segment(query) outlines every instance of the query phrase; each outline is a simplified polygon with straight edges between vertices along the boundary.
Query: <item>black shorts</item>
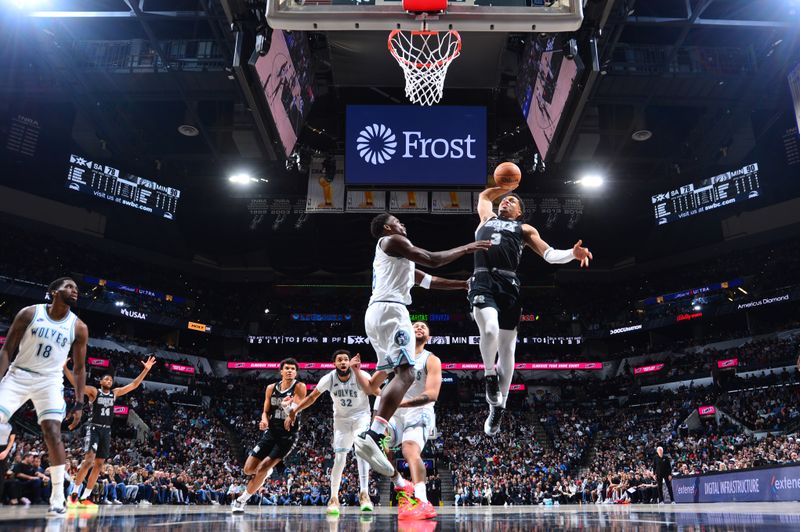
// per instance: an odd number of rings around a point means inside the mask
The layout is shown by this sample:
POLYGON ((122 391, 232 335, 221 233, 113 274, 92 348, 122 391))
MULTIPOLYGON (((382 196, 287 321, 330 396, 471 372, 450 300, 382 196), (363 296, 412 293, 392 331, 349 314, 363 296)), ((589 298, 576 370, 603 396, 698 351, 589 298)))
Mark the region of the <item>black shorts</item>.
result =
POLYGON ((507 330, 512 330, 517 327, 521 316, 520 291, 520 284, 517 277, 508 273, 481 271, 473 273, 473 275, 469 280, 468 300, 473 308, 481 308, 492 307, 498 311, 500 329, 507 330))
POLYGON ((108 459, 111 449, 111 428, 98 426, 90 424, 86 428, 85 445, 84 452, 95 452, 95 458, 108 459))
POLYGON ((282 432, 269 429, 263 433, 261 438, 249 453, 249 455, 254 457, 261 461, 266 458, 277 459, 284 459, 293 450, 297 440, 297 433, 282 432))

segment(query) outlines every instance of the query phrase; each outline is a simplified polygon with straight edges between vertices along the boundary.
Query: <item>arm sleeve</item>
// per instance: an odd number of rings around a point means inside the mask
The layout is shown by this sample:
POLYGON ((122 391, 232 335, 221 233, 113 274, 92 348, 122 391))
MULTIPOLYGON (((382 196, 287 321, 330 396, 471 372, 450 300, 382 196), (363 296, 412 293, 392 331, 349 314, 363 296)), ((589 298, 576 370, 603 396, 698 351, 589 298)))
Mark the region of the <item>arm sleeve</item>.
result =
POLYGON ((543 257, 545 261, 551 264, 564 264, 569 262, 575 259, 572 249, 566 250, 557 250, 551 247, 544 252, 543 257))

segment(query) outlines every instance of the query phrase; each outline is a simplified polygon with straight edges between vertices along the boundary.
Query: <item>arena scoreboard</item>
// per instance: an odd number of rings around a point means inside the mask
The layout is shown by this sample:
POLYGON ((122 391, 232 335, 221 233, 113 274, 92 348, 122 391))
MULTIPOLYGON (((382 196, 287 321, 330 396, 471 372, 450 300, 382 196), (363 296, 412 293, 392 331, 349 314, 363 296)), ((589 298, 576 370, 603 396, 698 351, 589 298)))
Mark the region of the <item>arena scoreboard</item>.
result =
POLYGON ((174 217, 181 190, 161 185, 151 180, 122 172, 118 169, 110 166, 89 160, 81 156, 71 154, 66 187, 71 190, 87 194, 119 204, 153 214, 171 221, 174 217))
POLYGON ((760 196, 759 168, 757 163, 753 163, 736 170, 731 171, 690 184, 684 185, 677 189, 651 196, 651 200, 658 225, 662 225, 731 204, 760 196))

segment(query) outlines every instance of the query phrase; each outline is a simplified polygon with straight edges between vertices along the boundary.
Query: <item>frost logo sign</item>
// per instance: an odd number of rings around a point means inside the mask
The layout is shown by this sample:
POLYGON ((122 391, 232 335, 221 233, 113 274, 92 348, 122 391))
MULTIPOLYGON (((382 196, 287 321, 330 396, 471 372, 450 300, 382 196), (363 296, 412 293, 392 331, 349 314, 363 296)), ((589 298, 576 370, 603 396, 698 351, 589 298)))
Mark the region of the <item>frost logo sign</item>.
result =
POLYGON ((424 186, 485 185, 487 179, 486 156, 486 110, 482 107, 446 106, 423 108, 416 106, 347 106, 345 177, 348 185, 420 185, 424 186))
POLYGON ((359 154, 364 161, 374 165, 381 165, 391 159, 395 152, 397 145, 396 138, 391 129, 382 124, 373 124, 365 127, 360 133, 357 139, 357 149, 359 154))

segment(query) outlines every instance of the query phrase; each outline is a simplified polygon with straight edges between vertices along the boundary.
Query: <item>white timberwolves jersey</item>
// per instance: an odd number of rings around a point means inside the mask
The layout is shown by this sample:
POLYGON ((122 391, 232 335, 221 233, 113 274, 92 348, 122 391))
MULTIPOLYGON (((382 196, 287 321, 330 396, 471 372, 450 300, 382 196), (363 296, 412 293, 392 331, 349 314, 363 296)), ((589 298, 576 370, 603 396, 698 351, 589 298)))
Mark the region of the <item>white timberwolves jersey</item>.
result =
MULTIPOLYGON (((333 370, 321 378, 316 388, 320 393, 329 392, 333 403, 334 418, 355 418, 362 415, 369 415, 370 409, 369 397, 358 384, 355 375, 351 374, 347 382, 342 382, 337 375, 336 370, 333 370)), ((370 375, 362 371, 362 372, 368 380, 370 375)))
POLYGON ((384 301, 400 303, 407 305, 411 304, 410 290, 414 284, 415 276, 415 263, 403 257, 392 257, 385 253, 381 248, 380 244, 382 239, 377 242, 373 268, 372 295, 370 299, 370 304, 377 301, 384 301))
POLYGON ((404 396, 403 400, 406 401, 413 399, 425 392, 427 376, 427 368, 426 366, 428 358, 431 354, 428 350, 423 350, 417 357, 414 362, 414 381, 404 396))
POLYGON ((75 314, 70 311, 65 318, 57 322, 52 320, 47 313, 47 308, 45 304, 35 305, 34 315, 20 342, 19 351, 10 367, 45 375, 61 374, 63 366, 68 358, 75 335, 75 324, 78 318, 75 314))

